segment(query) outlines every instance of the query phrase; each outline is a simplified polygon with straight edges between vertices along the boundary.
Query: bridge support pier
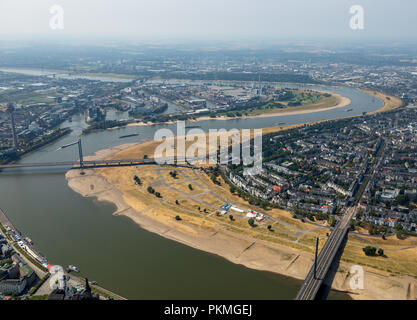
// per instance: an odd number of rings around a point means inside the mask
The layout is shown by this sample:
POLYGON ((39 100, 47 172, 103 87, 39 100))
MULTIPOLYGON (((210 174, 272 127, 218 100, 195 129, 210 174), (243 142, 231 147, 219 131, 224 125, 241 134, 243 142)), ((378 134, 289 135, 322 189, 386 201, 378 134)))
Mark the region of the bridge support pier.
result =
POLYGON ((317 236, 316 241, 316 247, 315 254, 314 269, 314 279, 317 279, 316 273, 317 271, 317 265, 318 251, 319 239, 317 236))

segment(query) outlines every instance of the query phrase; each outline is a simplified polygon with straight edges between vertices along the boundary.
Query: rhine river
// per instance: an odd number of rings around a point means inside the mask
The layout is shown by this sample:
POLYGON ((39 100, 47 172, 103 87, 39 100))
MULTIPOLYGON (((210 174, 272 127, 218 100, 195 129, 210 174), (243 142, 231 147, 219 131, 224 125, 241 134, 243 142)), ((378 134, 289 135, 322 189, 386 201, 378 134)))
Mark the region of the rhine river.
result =
MULTIPOLYGON (((72 264, 79 267, 83 275, 98 282, 102 286, 130 299, 293 299, 300 285, 301 281, 266 272, 254 270, 231 263, 220 257, 191 248, 142 229, 125 217, 112 215, 116 208, 111 204, 98 202, 92 198, 84 198, 69 188, 64 176, 66 169, 33 169, 25 170, 6 171, 0 174, 0 205, 14 225, 24 234, 33 240, 36 248, 46 256, 51 264, 67 265, 72 264)), ((346 107, 320 112, 277 117, 233 120, 210 120, 191 123, 204 129, 215 128, 258 128, 275 126, 279 123, 293 124, 333 118, 373 111, 381 107, 383 102, 354 89, 341 87, 306 86, 312 89, 320 89, 338 93, 351 99, 351 104, 346 107)), ((156 130, 163 127, 171 128, 175 133, 175 125, 131 127, 94 133, 82 137, 84 155, 90 155, 98 150, 121 144, 151 140, 156 130), (139 136, 123 139, 118 136, 139 132, 139 136)), ((21 162, 37 162, 75 160, 79 157, 75 146, 59 150, 60 146, 77 140, 86 125, 81 115, 73 117, 72 123, 66 122, 62 126, 74 129, 71 134, 48 146, 25 157, 21 162)), ((108 117, 114 119, 127 118, 125 113, 109 112, 108 117)), ((344 298, 344 295, 332 293, 329 298, 344 298)), ((285 84, 286 87, 300 87, 293 84, 285 84)))

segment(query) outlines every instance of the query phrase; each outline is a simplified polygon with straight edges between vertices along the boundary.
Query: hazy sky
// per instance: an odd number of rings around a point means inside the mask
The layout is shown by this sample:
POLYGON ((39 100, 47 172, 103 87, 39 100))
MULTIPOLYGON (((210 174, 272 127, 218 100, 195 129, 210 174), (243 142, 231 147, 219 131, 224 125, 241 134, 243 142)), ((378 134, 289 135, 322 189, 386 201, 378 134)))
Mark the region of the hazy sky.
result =
POLYGON ((183 38, 207 40, 247 39, 265 38, 306 40, 317 38, 381 39, 417 40, 417 0, 241 0, 51 0, 0 0, 0 35, 13 37, 18 36, 76 36, 89 37, 102 36, 112 38, 122 36, 138 39, 166 39, 183 38), (349 28, 350 13, 348 8, 357 4, 364 8, 364 29, 354 31, 349 28), (51 30, 49 22, 52 15, 49 10, 55 3, 64 9, 64 30, 51 30))

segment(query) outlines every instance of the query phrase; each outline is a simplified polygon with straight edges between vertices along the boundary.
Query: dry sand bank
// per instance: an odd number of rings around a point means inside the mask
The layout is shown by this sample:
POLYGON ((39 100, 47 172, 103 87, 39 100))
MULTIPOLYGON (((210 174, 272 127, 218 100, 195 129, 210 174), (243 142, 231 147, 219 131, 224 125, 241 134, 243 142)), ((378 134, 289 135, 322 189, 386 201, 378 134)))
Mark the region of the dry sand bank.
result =
POLYGON ((379 109, 373 112, 370 113, 372 114, 377 113, 394 110, 402 105, 402 100, 396 97, 379 92, 365 89, 360 89, 361 91, 378 99, 382 101, 383 102, 383 106, 379 109))
MULTIPOLYGON (((88 168, 82 176, 78 170, 70 170, 66 175, 69 186, 75 191, 86 197, 95 197, 100 201, 113 202, 117 208, 115 215, 124 215, 130 218, 142 228, 160 235, 164 237, 204 251, 219 255, 234 263, 241 264, 247 267, 255 269, 269 271, 299 279, 304 279, 313 261, 312 254, 274 243, 269 242, 234 233, 221 228, 215 232, 192 225, 176 224, 174 220, 166 221, 153 219, 151 214, 147 214, 134 209, 129 205, 126 197, 115 184, 110 183, 96 170, 88 168)), ((352 264, 341 262, 339 269, 333 282, 333 288, 348 292, 353 299, 417 299, 417 294, 415 290, 417 283, 412 277, 394 277, 386 273, 365 267, 365 290, 350 290, 349 282, 350 276, 348 272, 352 264)), ((88 159, 101 159, 111 157, 118 157, 114 154, 126 152, 134 144, 128 144, 100 151, 88 159)))

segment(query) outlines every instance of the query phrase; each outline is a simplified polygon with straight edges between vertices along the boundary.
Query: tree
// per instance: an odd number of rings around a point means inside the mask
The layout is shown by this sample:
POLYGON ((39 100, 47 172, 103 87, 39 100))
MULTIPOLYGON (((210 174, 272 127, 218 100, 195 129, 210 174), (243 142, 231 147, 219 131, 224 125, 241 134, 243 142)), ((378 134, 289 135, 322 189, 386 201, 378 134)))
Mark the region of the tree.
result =
POLYGON ((154 194, 155 191, 150 185, 147 189, 148 192, 152 194, 154 194))
POLYGON ((253 218, 250 218, 248 221, 248 222, 251 227, 255 227, 255 222, 253 218))
POLYGON ((182 220, 180 216, 178 215, 174 218, 178 221, 181 221, 182 220))
POLYGON ((221 183, 215 178, 217 177, 213 175, 212 177, 211 175, 211 179, 213 183, 217 185, 221 185, 221 183))
POLYGON ((380 256, 384 256, 384 250, 380 248, 378 250, 378 255, 380 256))
POLYGON ((407 198, 404 194, 401 194, 396 197, 396 201, 401 205, 405 205, 409 202, 407 198))
POLYGON ((267 228, 269 231, 273 231, 272 228, 272 226, 270 225, 268 225, 267 228))
POLYGON ((376 254, 376 248, 371 246, 368 246, 363 248, 364 253, 368 256, 375 256, 376 254))
POLYGON ((336 225, 336 220, 334 216, 332 216, 328 219, 330 220, 328 221, 330 226, 333 227, 336 225))
POLYGON ((140 179, 136 174, 134 177, 135 184, 139 185, 143 184, 142 183, 140 179))
POLYGON ((405 240, 407 237, 407 236, 403 230, 397 230, 396 233, 396 237, 401 240, 405 240))
POLYGON ((189 184, 188 187, 190 190, 193 190, 193 188, 192 184, 189 184))
POLYGON ((175 200, 175 202, 178 206, 179 205, 179 201, 177 200, 175 200))
POLYGON ((232 214, 230 214, 229 217, 230 220, 233 221, 235 220, 232 214))
POLYGON ((236 192, 236 187, 233 185, 230 186, 230 191, 232 194, 236 192))

